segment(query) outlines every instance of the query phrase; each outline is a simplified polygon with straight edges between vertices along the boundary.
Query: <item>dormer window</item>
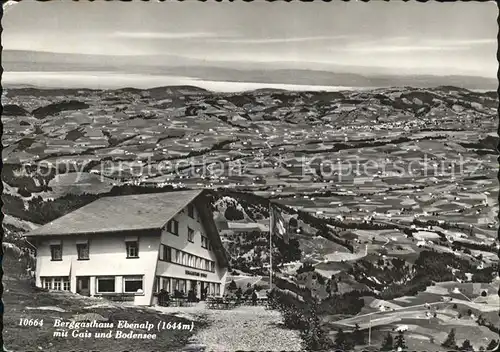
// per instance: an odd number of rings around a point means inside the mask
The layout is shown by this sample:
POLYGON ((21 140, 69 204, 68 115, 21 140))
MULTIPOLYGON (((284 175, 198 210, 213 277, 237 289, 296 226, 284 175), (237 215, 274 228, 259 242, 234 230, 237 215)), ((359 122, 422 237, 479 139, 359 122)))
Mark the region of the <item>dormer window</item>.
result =
POLYGON ((194 213, 194 206, 191 202, 191 204, 189 204, 187 208, 188 208, 188 216, 194 219, 195 218, 194 213))

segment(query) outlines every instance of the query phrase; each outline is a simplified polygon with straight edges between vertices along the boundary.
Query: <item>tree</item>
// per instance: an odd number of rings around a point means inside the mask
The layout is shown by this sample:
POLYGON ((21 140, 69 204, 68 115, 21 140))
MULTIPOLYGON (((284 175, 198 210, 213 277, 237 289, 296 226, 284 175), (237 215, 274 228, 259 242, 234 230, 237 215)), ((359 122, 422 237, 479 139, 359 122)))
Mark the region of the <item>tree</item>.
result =
POLYGON ((326 285, 325 287, 326 293, 328 294, 328 298, 329 296, 330 298, 332 293, 331 280, 328 280, 326 285))
POLYGON ((494 339, 492 339, 488 345, 486 349, 489 351, 493 350, 497 347, 498 343, 498 341, 494 339))
POLYGON ((320 274, 318 274, 316 279, 317 279, 318 284, 323 285, 325 285, 325 277, 320 274))
POLYGON ((337 332, 336 337, 334 343, 334 348, 337 349, 345 351, 349 351, 353 348, 352 344, 348 339, 346 335, 340 327, 337 332))
POLYGON ((241 298, 243 294, 241 287, 238 287, 237 291, 236 289, 236 294, 238 301, 242 299, 241 298))
POLYGON ((404 337, 404 332, 402 331, 401 330, 397 336, 396 335, 394 347, 399 350, 405 350, 409 347, 406 346, 406 343, 404 337))
POLYGON ((393 348, 393 338, 390 332, 388 332, 382 344, 381 349, 383 351, 391 351, 393 348))
POLYGON ((359 324, 356 323, 355 328, 352 335, 354 344, 358 345, 362 345, 366 344, 364 333, 360 330, 360 328, 359 324))
POLYGON ((300 335, 302 339, 303 343, 304 350, 309 351, 318 351, 329 350, 331 346, 331 342, 324 331, 321 327, 321 323, 319 318, 317 314, 318 306, 316 300, 313 300, 309 305, 309 315, 307 319, 307 323, 303 325, 300 329, 300 335))
POLYGON ((237 286, 234 280, 232 280, 229 285, 228 288, 231 291, 233 291, 237 289, 237 286))
POLYGON ((476 321, 478 324, 479 325, 484 325, 485 323, 485 321, 484 317, 480 314, 477 319, 476 321))
POLYGON ((460 349, 462 351, 473 351, 473 347, 468 339, 465 339, 460 349))
POLYGON ((455 336, 455 329, 451 329, 451 330, 446 339, 443 343, 442 346, 446 348, 452 349, 456 349, 457 348, 455 336))
POLYGON ((244 215, 242 211, 233 206, 228 206, 224 214, 225 218, 230 221, 238 220, 242 220, 244 219, 244 215))

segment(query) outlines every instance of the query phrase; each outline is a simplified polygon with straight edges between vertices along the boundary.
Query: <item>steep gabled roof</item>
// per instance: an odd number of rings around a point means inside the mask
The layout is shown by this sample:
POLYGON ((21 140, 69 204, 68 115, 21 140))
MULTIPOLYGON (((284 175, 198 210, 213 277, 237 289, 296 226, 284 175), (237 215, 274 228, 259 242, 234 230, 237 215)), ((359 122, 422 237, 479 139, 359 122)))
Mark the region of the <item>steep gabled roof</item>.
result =
POLYGON ((206 230, 214 251, 223 266, 228 266, 228 259, 214 221, 213 215, 205 197, 207 192, 202 190, 181 191, 107 197, 103 197, 55 220, 25 235, 36 238, 47 236, 72 235, 77 234, 94 235, 125 232, 148 232, 152 230, 161 230, 166 224, 171 219, 189 204, 193 202, 199 211, 201 220, 206 230))
POLYGON ((202 189, 185 191, 106 197, 101 198, 59 218, 27 234, 28 237, 34 236, 78 234, 92 234, 127 231, 160 229, 173 217, 202 193, 202 189))

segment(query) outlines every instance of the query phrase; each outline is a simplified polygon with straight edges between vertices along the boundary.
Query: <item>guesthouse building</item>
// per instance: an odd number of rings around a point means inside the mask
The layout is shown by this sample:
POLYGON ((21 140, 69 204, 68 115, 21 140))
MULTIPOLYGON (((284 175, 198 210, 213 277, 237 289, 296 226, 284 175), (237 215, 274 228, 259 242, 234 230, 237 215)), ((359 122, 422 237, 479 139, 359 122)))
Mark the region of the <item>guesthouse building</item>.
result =
POLYGON ((172 294, 185 294, 192 289, 199 299, 206 295, 223 296, 228 268, 228 260, 216 227, 209 204, 210 193, 203 190, 183 191, 104 197, 63 216, 31 232, 27 235, 36 248, 36 285, 49 290, 62 290, 95 297, 119 297, 125 300, 132 300, 138 305, 151 305, 155 303, 154 295, 162 289, 172 294))

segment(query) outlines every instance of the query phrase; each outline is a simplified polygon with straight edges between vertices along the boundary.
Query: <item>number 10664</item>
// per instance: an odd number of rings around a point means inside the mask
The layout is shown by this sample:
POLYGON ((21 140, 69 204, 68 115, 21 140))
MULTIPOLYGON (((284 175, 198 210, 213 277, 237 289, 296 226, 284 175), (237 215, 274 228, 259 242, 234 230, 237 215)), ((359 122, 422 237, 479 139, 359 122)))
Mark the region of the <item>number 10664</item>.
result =
POLYGON ((35 327, 39 327, 43 326, 43 319, 33 319, 21 318, 19 322, 19 325, 22 326, 27 326, 31 327, 31 326, 35 327))

